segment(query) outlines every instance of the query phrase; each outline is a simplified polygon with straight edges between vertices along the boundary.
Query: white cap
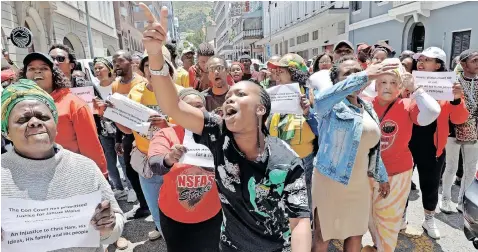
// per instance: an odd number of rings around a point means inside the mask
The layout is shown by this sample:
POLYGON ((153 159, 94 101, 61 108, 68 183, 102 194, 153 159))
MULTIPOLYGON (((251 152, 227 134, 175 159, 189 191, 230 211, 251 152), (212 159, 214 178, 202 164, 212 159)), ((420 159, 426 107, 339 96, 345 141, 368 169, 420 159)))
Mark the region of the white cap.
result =
POLYGON ((446 56, 445 52, 441 49, 437 47, 430 47, 426 49, 423 52, 414 54, 413 58, 416 60, 418 60, 421 55, 425 56, 429 58, 432 58, 439 59, 445 63, 446 63, 446 56))

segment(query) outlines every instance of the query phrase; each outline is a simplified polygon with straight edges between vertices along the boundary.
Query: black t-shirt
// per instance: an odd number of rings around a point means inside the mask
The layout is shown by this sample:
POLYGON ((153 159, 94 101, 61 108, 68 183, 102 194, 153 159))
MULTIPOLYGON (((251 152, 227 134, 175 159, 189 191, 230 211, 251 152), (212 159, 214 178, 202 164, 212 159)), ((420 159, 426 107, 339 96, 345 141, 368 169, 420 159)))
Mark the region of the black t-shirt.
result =
POLYGON ((252 74, 248 74, 244 73, 242 79, 244 81, 250 80, 252 78, 252 74))
POLYGON ((234 141, 232 135, 225 127, 220 117, 206 112, 202 135, 194 135, 195 141, 209 147, 214 157, 216 181, 224 216, 221 231, 220 251, 268 252, 276 252, 291 251, 291 233, 289 225, 289 218, 309 218, 308 199, 302 162, 295 152, 282 140, 270 136, 266 138, 266 150, 261 161, 256 162, 247 160, 234 141))
POLYGON ((221 110, 222 108, 222 106, 225 101, 225 99, 227 92, 221 95, 217 95, 213 93, 212 88, 206 89, 208 90, 203 91, 206 101, 206 109, 208 112, 212 112, 214 111, 218 115, 217 110, 221 110))

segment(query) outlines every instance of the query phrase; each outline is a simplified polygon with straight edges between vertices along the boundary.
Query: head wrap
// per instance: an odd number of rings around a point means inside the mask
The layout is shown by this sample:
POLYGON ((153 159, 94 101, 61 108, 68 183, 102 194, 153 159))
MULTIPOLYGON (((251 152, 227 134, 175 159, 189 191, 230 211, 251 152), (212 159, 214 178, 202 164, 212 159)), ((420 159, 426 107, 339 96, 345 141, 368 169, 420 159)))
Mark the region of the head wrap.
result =
POLYGON ((108 69, 110 73, 113 73, 113 66, 111 62, 105 58, 103 57, 96 57, 95 59, 94 57, 93 64, 100 63, 104 64, 108 69))
POLYGON ((244 65, 242 63, 238 62, 232 62, 231 64, 231 68, 233 65, 239 65, 242 71, 244 72, 244 65))
POLYGON ((206 102, 204 95, 200 92, 192 88, 185 88, 181 90, 178 95, 181 100, 187 96, 190 95, 196 95, 201 98, 202 101, 205 106, 206 102))
POLYGON ((12 110, 19 102, 27 100, 36 100, 41 102, 45 104, 50 110, 54 118, 55 123, 58 123, 58 114, 56 106, 52 97, 46 92, 38 86, 37 86, 35 82, 27 79, 20 79, 19 81, 11 85, 4 89, 1 95, 1 129, 4 134, 8 133, 8 121, 10 114, 12 110))

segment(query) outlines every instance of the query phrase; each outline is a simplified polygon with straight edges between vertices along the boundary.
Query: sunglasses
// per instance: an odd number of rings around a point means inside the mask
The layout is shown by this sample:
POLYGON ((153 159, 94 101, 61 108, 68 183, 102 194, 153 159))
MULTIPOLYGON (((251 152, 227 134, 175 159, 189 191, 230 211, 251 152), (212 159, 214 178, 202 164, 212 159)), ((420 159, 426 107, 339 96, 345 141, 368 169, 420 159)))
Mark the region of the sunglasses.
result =
POLYGON ((60 63, 64 63, 66 59, 66 57, 64 56, 52 56, 50 57, 54 60, 52 61, 56 61, 60 63))
POLYGON ((346 49, 339 49, 334 52, 337 54, 352 54, 353 52, 353 50, 348 48, 346 49))

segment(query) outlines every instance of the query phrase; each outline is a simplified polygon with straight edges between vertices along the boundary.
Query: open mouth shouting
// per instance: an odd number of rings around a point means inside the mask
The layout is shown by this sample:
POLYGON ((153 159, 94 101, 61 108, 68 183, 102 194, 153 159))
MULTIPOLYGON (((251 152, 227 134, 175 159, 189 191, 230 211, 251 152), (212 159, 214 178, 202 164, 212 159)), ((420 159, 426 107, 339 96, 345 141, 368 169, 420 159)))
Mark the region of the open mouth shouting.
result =
POLYGON ((42 76, 34 76, 33 80, 35 81, 39 81, 44 80, 44 77, 42 76))
POLYGON ((229 120, 233 118, 234 118, 234 117, 237 113, 238 111, 231 105, 226 105, 225 109, 224 118, 225 120, 229 120))

